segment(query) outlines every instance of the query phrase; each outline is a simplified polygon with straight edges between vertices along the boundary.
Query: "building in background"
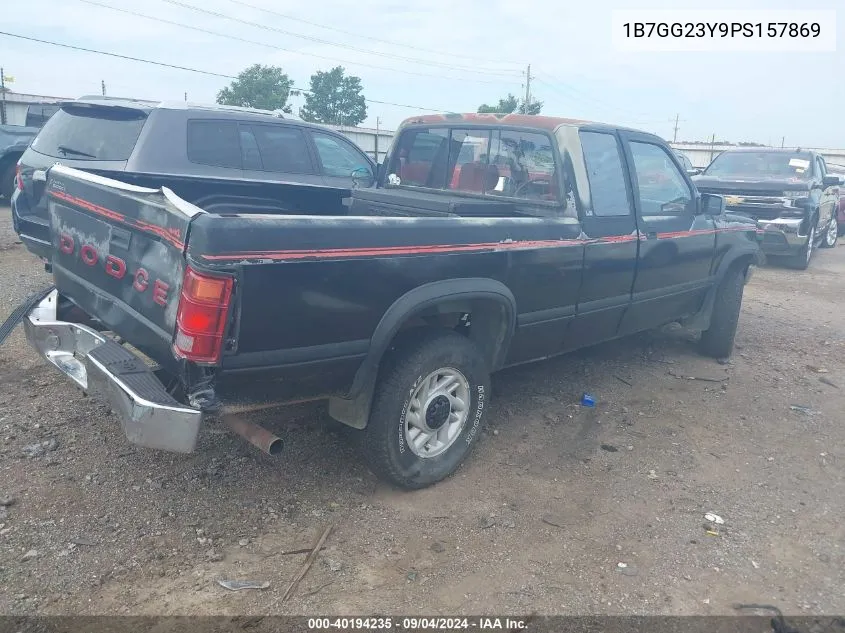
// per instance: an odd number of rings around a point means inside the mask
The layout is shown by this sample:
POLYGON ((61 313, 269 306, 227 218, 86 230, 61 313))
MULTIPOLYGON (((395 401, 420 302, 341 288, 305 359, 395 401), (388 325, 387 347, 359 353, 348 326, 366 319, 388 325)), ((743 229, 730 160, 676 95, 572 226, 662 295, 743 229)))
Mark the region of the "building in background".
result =
POLYGON ((53 113, 61 102, 67 101, 70 99, 58 97, 17 93, 7 89, 0 98, 4 97, 5 117, 7 125, 40 127, 53 113))

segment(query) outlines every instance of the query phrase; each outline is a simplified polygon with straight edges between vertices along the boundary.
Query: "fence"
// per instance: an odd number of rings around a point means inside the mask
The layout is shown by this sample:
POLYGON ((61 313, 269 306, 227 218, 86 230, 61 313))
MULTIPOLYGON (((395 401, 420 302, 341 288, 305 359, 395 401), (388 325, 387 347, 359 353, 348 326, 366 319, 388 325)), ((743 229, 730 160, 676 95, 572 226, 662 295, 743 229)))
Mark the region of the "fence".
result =
MULTIPOLYGON (((337 126, 327 126, 342 133, 354 142, 372 157, 379 161, 383 158, 394 136, 394 131, 368 128, 337 126)), ((734 145, 687 143, 669 143, 672 147, 689 157, 694 166, 700 168, 706 167, 716 155, 722 151, 738 147, 734 145)), ((801 148, 819 152, 829 164, 845 165, 845 149, 811 148, 801 148)))
MULTIPOLYGON (((708 144, 670 143, 673 148, 679 151, 687 156, 695 167, 702 168, 706 167, 716 155, 725 150, 730 149, 734 149, 738 146, 733 145, 717 144, 712 145, 708 144)), ((845 165, 845 149, 810 148, 806 147, 800 149, 815 151, 822 155, 828 164, 845 165)))

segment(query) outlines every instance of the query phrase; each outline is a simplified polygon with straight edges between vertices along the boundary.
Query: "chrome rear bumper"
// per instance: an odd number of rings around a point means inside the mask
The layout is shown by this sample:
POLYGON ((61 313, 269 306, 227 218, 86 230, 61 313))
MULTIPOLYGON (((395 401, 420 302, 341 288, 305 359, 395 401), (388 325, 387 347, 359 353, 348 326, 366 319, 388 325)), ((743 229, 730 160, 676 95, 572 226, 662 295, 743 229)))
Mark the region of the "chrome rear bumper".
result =
POLYGON ((28 341, 42 357, 70 378, 85 391, 106 398, 120 419, 125 435, 130 442, 145 447, 189 454, 194 450, 203 415, 200 410, 187 407, 176 401, 144 362, 125 348, 102 334, 84 325, 57 320, 58 291, 53 290, 23 320, 28 341))

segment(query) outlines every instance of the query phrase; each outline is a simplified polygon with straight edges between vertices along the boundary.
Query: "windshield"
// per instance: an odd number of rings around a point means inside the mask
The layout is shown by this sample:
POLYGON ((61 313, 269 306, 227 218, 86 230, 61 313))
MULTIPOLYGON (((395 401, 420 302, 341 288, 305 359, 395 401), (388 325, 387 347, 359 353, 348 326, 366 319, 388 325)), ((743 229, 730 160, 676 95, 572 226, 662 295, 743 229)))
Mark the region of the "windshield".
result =
POLYGON ((77 160, 125 161, 130 157, 147 116, 143 111, 125 108, 76 106, 64 106, 50 118, 32 143, 32 149, 42 154, 54 157, 69 158, 77 160))
POLYGON ((719 177, 738 177, 770 179, 785 179, 804 180, 809 178, 812 173, 812 155, 801 153, 767 152, 725 152, 718 156, 704 172, 707 175, 719 177))

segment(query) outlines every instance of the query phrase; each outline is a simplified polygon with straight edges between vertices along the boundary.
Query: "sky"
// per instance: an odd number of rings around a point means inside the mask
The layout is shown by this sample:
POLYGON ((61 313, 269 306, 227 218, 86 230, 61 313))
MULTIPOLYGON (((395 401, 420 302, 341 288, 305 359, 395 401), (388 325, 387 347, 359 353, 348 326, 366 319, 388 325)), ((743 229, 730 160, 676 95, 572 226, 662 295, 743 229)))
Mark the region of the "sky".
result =
MULTIPOLYGON (((594 0, 572 3, 550 0, 428 0, 419 3, 402 0, 321 0, 314 2, 279 0, 38 0, 37 20, 29 10, 4 11, 0 31, 220 74, 215 76, 62 48, 0 35, 0 64, 16 81, 8 86, 17 92, 68 97, 99 93, 104 80, 108 95, 151 99, 213 102, 217 92, 245 67, 255 63, 281 66, 299 88, 308 88, 310 74, 340 65, 361 78, 369 110, 364 126, 394 129, 404 118, 427 111, 471 112, 510 93, 524 96, 527 66, 531 66, 531 97, 543 101, 543 114, 593 120, 639 128, 672 140, 678 116, 678 141, 726 140, 827 148, 845 148, 845 4, 835 17, 837 52, 625 52, 614 47, 610 34, 613 10, 660 9, 795 9, 789 0, 694 0, 594 0), (126 14, 112 8, 153 16, 157 20, 126 14), (191 30, 181 24, 227 36, 191 30)), ((804 0, 799 8, 835 10, 842 0, 804 0)), ((295 96, 292 104, 297 111, 304 99, 295 96)))

